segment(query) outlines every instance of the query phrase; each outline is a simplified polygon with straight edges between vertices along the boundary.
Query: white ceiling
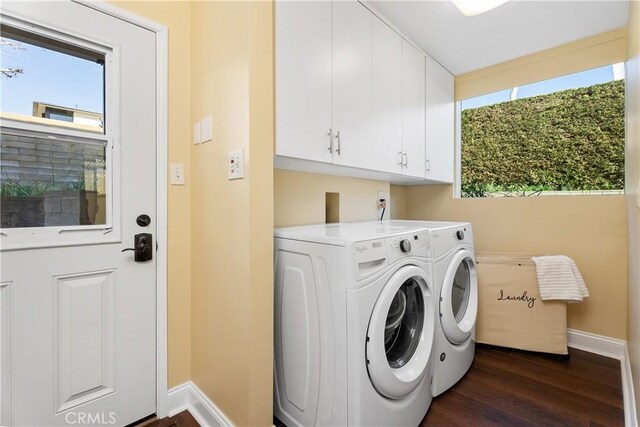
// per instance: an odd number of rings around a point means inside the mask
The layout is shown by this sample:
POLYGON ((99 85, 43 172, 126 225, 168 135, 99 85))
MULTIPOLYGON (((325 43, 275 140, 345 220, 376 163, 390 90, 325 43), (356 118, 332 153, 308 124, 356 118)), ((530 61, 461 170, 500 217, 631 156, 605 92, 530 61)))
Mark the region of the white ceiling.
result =
POLYGON ((566 1, 545 1, 513 0, 493 10, 474 17, 465 17, 450 1, 425 0, 417 1, 376 0, 367 2, 387 18, 390 23, 438 61, 454 75, 458 75, 586 37, 625 26, 627 21, 628 1, 584 1, 578 0, 566 1))

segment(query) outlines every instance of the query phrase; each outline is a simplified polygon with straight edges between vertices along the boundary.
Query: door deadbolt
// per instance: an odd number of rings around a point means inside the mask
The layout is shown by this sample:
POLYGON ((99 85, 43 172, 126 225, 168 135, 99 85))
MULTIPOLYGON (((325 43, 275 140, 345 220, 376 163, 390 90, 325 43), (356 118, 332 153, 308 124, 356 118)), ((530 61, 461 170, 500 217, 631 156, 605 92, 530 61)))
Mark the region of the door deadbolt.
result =
POLYGON ((136 221, 137 225, 141 227, 145 227, 149 226, 151 222, 151 218, 146 214, 140 214, 136 219, 136 221))

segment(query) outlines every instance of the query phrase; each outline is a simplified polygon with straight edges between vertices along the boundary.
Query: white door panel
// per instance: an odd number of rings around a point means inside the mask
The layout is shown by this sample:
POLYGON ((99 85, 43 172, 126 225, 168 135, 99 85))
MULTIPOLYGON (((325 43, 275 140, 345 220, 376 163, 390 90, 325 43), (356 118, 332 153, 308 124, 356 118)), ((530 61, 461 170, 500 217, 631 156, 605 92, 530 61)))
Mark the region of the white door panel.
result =
POLYGON ((332 5, 331 1, 312 2, 280 1, 275 3, 276 87, 276 154, 286 156, 331 163, 332 159, 329 134, 332 124, 332 5))
POLYGON ((11 340, 10 312, 11 304, 11 283, 0 283, 0 426, 8 426, 12 425, 12 395, 11 391, 12 385, 10 368, 12 363, 10 358, 11 340))
POLYGON ((134 234, 145 232, 155 236, 156 212, 155 190, 156 160, 155 34, 149 31, 76 3, 60 2, 6 2, 2 4, 3 19, 17 17, 34 23, 47 34, 53 29, 74 38, 99 41, 117 61, 105 64, 106 84, 105 130, 114 154, 110 168, 113 205, 110 226, 100 231, 94 226, 77 226, 72 231, 49 227, 25 229, 39 240, 39 249, 8 250, 14 233, 3 234, 1 282, 10 282, 11 343, 12 368, 9 372, 3 363, 2 378, 11 373, 13 425, 58 425, 77 424, 80 416, 94 424, 126 425, 156 412, 156 328, 155 324, 156 276, 155 247, 153 261, 136 263, 132 252, 120 252, 133 246, 134 234), (152 225, 140 228, 135 218, 142 213, 149 215, 152 225), (63 239, 70 235, 76 236, 84 244, 74 246, 72 241, 63 239), (97 238, 91 243, 95 234, 109 236, 109 241, 97 238))
POLYGON ((339 152, 334 153, 333 159, 336 164, 375 169, 376 154, 372 147, 372 14, 358 2, 350 0, 333 2, 333 121, 336 134, 336 151, 339 147, 339 152))
POLYGON ((56 397, 56 411, 58 412, 115 392, 115 370, 116 366, 115 353, 115 310, 116 306, 115 295, 115 270, 80 274, 55 277, 53 282, 54 356, 54 384, 56 397))
POLYGON ((405 40, 403 39, 402 53, 402 140, 404 155, 404 175, 424 178, 425 174, 425 56, 405 40))
POLYGON ((402 150, 402 38, 393 30, 378 18, 374 16, 373 21, 372 61, 373 59, 372 110, 373 117, 372 121, 373 129, 371 144, 371 149, 375 155, 373 166, 375 170, 390 172, 401 173, 403 169, 397 160, 397 153, 402 150))

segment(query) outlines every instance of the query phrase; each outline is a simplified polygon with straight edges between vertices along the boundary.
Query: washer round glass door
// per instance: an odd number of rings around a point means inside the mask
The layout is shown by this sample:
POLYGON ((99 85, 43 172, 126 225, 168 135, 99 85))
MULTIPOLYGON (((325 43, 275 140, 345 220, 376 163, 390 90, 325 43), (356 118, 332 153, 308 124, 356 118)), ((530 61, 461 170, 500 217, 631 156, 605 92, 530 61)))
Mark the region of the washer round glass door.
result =
POLYGON ((445 336, 452 344, 461 344, 469 339, 476 321, 477 311, 477 279, 474 258, 471 252, 463 249, 457 252, 452 258, 446 271, 442 285, 440 303, 440 319, 445 336))
POLYGON ((412 392, 420 383, 426 372, 432 350, 435 318, 433 296, 424 271, 416 266, 410 265, 401 268, 391 277, 380 293, 369 322, 366 347, 367 367, 371 381, 377 391, 388 398, 399 399, 412 392))

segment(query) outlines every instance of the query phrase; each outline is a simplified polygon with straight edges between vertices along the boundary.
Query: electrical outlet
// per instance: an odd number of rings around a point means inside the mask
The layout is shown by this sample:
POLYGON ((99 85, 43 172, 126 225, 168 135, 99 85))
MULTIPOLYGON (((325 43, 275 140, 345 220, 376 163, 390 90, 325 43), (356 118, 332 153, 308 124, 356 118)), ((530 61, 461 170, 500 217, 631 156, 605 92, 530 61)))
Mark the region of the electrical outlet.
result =
POLYGON ((231 180, 240 179, 244 178, 244 163, 243 150, 239 150, 241 151, 230 152, 228 156, 228 179, 231 180))
POLYGON ((386 194, 384 192, 378 192, 378 196, 376 200, 376 205, 378 209, 381 209, 387 206, 386 194), (384 201, 384 202, 382 201, 383 199, 384 201))
POLYGON ((171 163, 170 167, 171 175, 170 179, 171 185, 184 185, 185 181, 184 180, 184 164, 180 163, 171 163))

